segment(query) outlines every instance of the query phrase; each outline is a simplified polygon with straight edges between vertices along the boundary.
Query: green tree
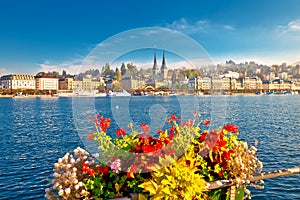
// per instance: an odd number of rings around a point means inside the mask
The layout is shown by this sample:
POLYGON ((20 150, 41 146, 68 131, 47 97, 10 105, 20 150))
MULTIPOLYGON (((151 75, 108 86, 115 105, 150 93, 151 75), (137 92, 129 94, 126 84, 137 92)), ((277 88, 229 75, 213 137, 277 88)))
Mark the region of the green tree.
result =
POLYGON ((122 76, 126 74, 126 67, 124 63, 122 63, 121 68, 121 74, 122 76))
POLYGON ((112 75, 112 71, 111 71, 109 63, 106 63, 105 67, 104 68, 104 76, 111 76, 112 75))

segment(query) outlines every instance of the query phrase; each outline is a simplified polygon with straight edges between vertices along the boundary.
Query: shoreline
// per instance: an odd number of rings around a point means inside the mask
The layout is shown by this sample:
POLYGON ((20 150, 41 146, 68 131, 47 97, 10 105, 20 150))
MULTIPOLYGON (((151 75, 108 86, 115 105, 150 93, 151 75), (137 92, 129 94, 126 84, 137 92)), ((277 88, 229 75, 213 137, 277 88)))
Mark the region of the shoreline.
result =
MULTIPOLYGON (((55 99, 60 98, 74 98, 72 97, 78 98, 87 97, 102 98, 106 96, 60 96, 56 95, 52 96, 53 95, 33 95, 23 96, 5 95, 0 95, 0 98, 8 98, 21 99, 25 99, 30 98, 28 99, 37 98, 51 98, 55 99)), ((167 95, 162 97, 171 96, 196 96, 200 97, 217 96, 298 96, 298 94, 291 95, 285 94, 271 94, 273 95, 259 94, 260 95, 253 93, 231 93, 233 94, 217 95, 193 95, 189 94, 177 95, 167 95)), ((146 96, 138 96, 141 97, 148 97, 146 96)), ((133 95, 132 95, 131 97, 137 97, 133 95)), ((151 96, 153 95, 148 95, 151 96)))

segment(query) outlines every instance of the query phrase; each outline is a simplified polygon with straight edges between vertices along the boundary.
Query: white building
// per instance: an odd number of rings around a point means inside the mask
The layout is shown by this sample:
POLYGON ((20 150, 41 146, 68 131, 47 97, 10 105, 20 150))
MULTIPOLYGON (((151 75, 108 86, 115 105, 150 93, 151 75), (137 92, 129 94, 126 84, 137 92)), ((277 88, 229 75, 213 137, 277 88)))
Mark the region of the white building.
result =
POLYGON ((239 74, 240 73, 236 72, 229 71, 228 73, 224 74, 224 77, 228 78, 237 79, 239 78, 239 74))
POLYGON ((36 77, 35 82, 36 80, 36 89, 39 90, 58 90, 58 85, 59 87, 58 80, 60 79, 56 78, 55 78, 43 76, 41 77, 36 77))
POLYGON ((3 89, 36 89, 35 79, 34 76, 30 75, 18 74, 13 74, 9 75, 6 75, 1 77, 0 81, 3 89))

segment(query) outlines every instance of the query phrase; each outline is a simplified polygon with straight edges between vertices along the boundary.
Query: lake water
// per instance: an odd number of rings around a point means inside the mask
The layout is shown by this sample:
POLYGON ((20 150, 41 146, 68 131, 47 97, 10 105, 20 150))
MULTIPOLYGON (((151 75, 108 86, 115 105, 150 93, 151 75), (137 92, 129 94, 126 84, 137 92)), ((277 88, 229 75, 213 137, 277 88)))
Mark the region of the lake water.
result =
MULTIPOLYGON (((86 140, 86 136, 93 128, 87 118, 91 114, 99 112, 106 117, 112 117, 112 123, 111 134, 117 129, 118 125, 123 126, 132 120, 136 125, 140 123, 149 123, 152 129, 165 127, 165 118, 173 113, 186 119, 191 117, 194 111, 199 111, 204 118, 211 119, 216 126, 226 123, 234 123, 239 126, 241 139, 253 144, 255 140, 259 141, 259 158, 264 162, 264 171, 271 171, 300 165, 300 96, 245 96, 235 97, 229 96, 227 97, 124 97, 102 98, 91 98, 21 99, 0 98, 0 134, 1 138, 0 145, 0 199, 44 199, 44 190, 49 184, 54 163, 67 152, 71 152, 78 146, 90 148, 86 140)), ((264 190, 251 189, 254 199, 300 199, 300 175, 284 177, 266 180, 264 190)))

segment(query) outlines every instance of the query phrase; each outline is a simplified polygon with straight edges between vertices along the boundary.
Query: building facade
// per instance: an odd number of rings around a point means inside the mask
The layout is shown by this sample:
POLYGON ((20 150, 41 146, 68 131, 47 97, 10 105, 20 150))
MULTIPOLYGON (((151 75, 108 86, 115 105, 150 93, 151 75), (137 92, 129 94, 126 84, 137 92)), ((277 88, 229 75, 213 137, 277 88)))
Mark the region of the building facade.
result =
POLYGON ((64 79, 60 79, 59 82, 59 90, 73 90, 73 83, 74 79, 72 78, 62 78, 64 79))
POLYGON ((245 77, 244 82, 244 87, 245 91, 261 91, 262 89, 262 80, 258 77, 245 77))
POLYGON ((57 91, 59 87, 58 80, 58 78, 49 77, 45 76, 41 76, 43 77, 37 77, 35 78, 36 84, 36 89, 39 90, 49 90, 53 91, 53 90, 57 91))
POLYGON ((1 77, 0 81, 3 89, 36 89, 36 84, 34 76, 30 75, 18 74, 13 74, 9 75, 6 75, 1 77))
POLYGON ((146 86, 146 82, 144 80, 140 80, 134 79, 131 77, 124 77, 120 82, 123 88, 123 89, 128 90, 132 90, 130 89, 136 90, 134 89, 144 88, 146 86))

